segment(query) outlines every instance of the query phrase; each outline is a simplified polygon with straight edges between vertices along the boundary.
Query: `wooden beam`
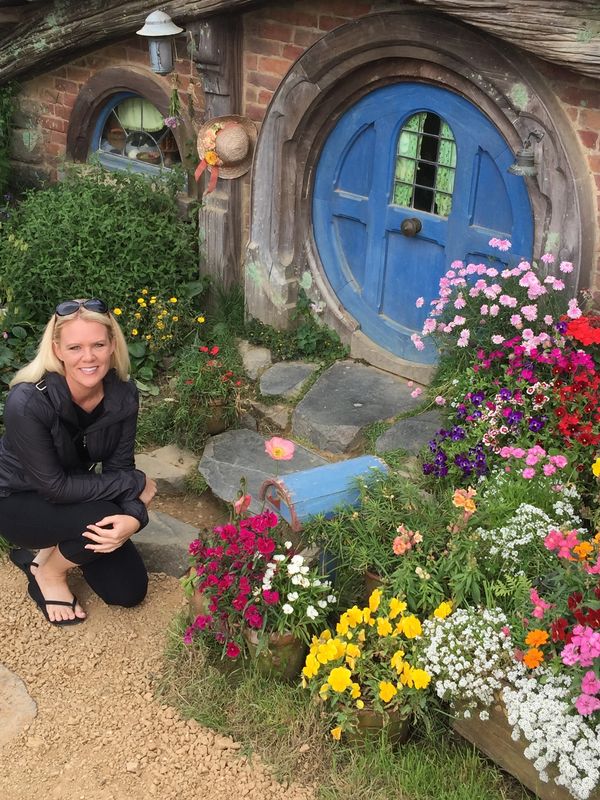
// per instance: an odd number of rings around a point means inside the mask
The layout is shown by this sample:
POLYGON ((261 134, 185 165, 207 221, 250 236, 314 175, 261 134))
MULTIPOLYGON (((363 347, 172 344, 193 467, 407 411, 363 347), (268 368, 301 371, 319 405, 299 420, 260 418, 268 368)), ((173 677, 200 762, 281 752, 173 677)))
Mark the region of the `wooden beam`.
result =
MULTIPOLYGON (((61 0, 53 0, 42 5, 32 4, 25 18, 10 31, 10 35, 0 42, 0 85, 31 70, 37 71, 58 62, 67 60, 71 53, 102 45, 113 39, 129 35, 141 27, 146 17, 157 6, 145 0, 80 0, 76 3, 66 3, 61 0)), ((241 10, 256 5, 259 0, 170 0, 159 7, 184 27, 186 22, 207 16, 235 10, 241 10)))
POLYGON ((597 79, 600 75, 600 4, 595 0, 505 0, 409 0, 412 4, 432 9, 457 18, 464 22, 486 31, 544 59, 597 79))
POLYGON ((0 8, 0 25, 13 24, 21 21, 24 16, 24 7, 8 7, 6 8, 0 8))
MULTIPOLYGON (((546 60, 595 78, 600 74, 600 5, 597 0, 462 0, 397 0, 397 8, 407 8, 407 3, 447 14, 507 41, 546 60)), ((146 0, 80 0, 76 3, 66 3, 62 0, 48 0, 44 2, 28 2, 27 12, 0 42, 0 84, 29 71, 38 71, 67 60, 75 52, 106 44, 110 40, 129 35, 142 25, 145 18, 156 6, 146 0)), ((216 14, 244 11, 267 0, 169 0, 161 7, 183 26, 188 22, 216 14)))

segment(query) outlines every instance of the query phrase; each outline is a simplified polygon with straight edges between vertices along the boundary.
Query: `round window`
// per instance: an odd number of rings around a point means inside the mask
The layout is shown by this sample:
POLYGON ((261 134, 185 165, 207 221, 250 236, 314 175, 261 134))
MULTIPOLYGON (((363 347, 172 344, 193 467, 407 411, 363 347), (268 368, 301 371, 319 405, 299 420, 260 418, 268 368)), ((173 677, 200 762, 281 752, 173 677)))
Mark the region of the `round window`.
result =
POLYGON ((96 155, 104 166, 110 169, 129 169, 140 172, 154 172, 174 167, 182 161, 178 146, 172 129, 166 125, 164 117, 154 105, 142 97, 131 93, 121 93, 113 97, 104 107, 98 118, 91 144, 90 154, 96 155))

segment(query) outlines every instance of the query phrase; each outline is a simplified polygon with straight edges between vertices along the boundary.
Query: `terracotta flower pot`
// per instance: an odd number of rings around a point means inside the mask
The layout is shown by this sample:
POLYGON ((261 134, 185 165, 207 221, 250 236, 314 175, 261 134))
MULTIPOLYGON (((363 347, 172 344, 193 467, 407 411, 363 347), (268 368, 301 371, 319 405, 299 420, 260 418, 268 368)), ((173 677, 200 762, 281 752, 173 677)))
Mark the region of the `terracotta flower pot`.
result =
POLYGON ((367 602, 371 594, 374 589, 383 588, 385 582, 385 578, 373 572, 366 570, 364 578, 366 598, 367 602))
POLYGON ((288 681, 295 681, 298 677, 303 666, 307 650, 305 643, 290 633, 281 634, 275 633, 270 634, 266 643, 260 642, 256 631, 246 628, 243 632, 250 656, 256 663, 261 673, 288 681))
POLYGON ((206 408, 205 429, 209 435, 215 435, 221 433, 227 429, 229 425, 227 404, 224 398, 218 398, 208 402, 206 408))
POLYGON ((411 730, 410 719, 401 715, 399 710, 394 710, 384 713, 368 707, 356 710, 356 727, 344 731, 343 736, 345 741, 349 744, 357 747, 364 746, 367 741, 377 740, 384 729, 389 741, 394 745, 400 745, 407 741, 411 730))

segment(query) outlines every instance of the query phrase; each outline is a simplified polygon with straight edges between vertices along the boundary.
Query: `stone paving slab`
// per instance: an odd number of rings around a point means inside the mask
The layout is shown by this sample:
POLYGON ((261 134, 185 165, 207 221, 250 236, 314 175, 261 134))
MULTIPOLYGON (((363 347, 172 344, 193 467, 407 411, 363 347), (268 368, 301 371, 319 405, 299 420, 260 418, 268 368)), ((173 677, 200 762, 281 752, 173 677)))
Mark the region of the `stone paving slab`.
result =
POLYGON ((259 434, 245 429, 229 430, 208 440, 198 469, 215 495, 227 502, 231 502, 237 498, 241 478, 245 476, 247 483, 247 491, 252 495, 253 501, 250 508, 253 512, 259 511, 263 504, 258 500, 259 489, 265 480, 276 475, 280 476, 328 463, 326 459, 297 444, 293 458, 288 461, 276 461, 270 458, 265 451, 265 438, 259 434))
POLYGON ((36 704, 29 694, 23 681, 14 673, 7 669, 4 665, 0 664, 0 751, 3 745, 20 734, 35 717, 37 713, 37 708, 36 704))
POLYGON ((334 453, 344 453, 353 450, 360 444, 364 429, 374 422, 389 419, 401 413, 413 410, 421 403, 418 399, 411 397, 411 390, 404 379, 353 361, 348 360, 334 363, 316 382, 295 409, 292 420, 292 434, 309 442, 320 449, 334 453))
POLYGON ((281 396, 287 398, 292 398, 299 394, 307 380, 318 368, 317 364, 297 361, 277 363, 264 372, 260 379, 260 393, 264 396, 281 396))
POLYGON ((147 476, 156 480, 159 494, 177 494, 183 492, 185 487, 185 477, 197 464, 198 458, 191 453, 173 445, 168 445, 147 453, 136 454, 136 467, 144 472, 147 476))
POLYGON ((161 572, 174 577, 180 577, 188 570, 188 547, 190 542, 197 537, 199 528, 180 521, 162 512, 149 511, 149 524, 141 531, 133 537, 133 542, 139 550, 149 572, 161 572))
POLYGON ((408 417, 398 421, 380 436, 376 439, 375 447, 376 453, 383 453, 395 450, 401 449, 415 455, 419 452, 443 425, 443 416, 436 408, 411 417, 408 417))

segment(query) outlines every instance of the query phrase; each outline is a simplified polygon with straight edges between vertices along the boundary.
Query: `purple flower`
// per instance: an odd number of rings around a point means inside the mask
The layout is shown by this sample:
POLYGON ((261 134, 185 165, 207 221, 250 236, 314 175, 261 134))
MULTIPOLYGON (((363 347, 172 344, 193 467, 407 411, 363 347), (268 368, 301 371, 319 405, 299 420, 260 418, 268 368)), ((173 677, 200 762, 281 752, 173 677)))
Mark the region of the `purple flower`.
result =
POLYGON ((535 432, 539 432, 543 428, 545 424, 545 420, 538 418, 531 418, 528 425, 530 431, 535 432))
POLYGON ((450 435, 453 441, 458 441, 464 439, 466 435, 464 429, 459 426, 456 426, 452 428, 450 435))
POLYGON ((512 395, 512 391, 507 388, 502 388, 499 393, 500 397, 503 401, 507 401, 511 399, 512 395))
POLYGON ((168 128, 173 129, 177 128, 177 127, 179 123, 179 118, 175 116, 169 116, 164 118, 164 123, 168 128))

